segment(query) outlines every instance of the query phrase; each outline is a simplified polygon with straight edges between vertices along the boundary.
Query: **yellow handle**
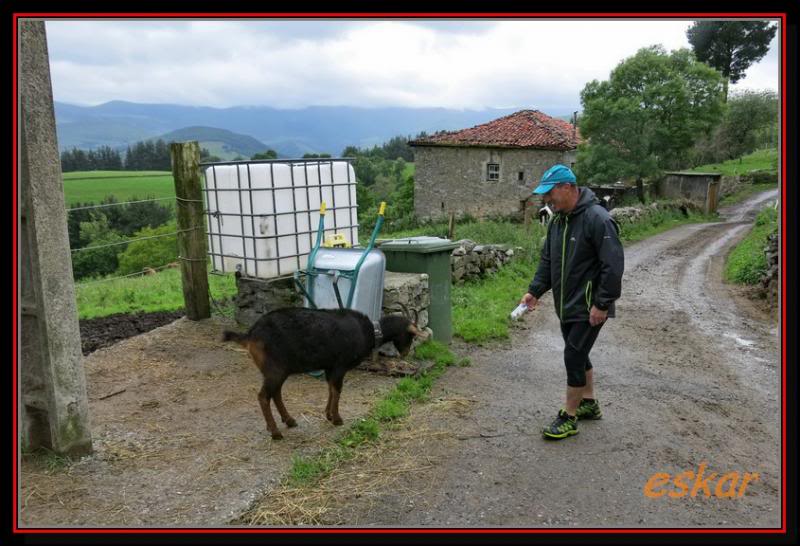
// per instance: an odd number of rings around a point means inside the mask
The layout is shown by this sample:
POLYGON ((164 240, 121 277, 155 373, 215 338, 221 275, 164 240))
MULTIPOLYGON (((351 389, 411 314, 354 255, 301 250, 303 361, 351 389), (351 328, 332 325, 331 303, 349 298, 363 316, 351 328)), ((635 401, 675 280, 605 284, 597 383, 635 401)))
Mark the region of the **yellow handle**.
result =
POLYGON ((325 215, 326 209, 326 205, 324 201, 322 201, 321 204, 320 211, 320 215, 325 215))
POLYGON ((385 210, 386 206, 386 202, 381 202, 379 211, 379 215, 382 216, 384 215, 385 210))

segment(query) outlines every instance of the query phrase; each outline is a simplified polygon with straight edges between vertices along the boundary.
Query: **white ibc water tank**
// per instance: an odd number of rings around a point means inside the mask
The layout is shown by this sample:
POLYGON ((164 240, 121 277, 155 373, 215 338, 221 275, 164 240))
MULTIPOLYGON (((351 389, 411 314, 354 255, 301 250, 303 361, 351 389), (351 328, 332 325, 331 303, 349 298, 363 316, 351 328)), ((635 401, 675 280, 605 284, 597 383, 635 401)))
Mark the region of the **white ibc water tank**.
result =
POLYGON ((209 251, 214 271, 230 272, 238 269, 249 277, 270 278, 290 274, 307 266, 307 259, 316 241, 321 201, 327 204, 323 237, 337 233, 344 234, 351 244, 358 244, 356 188, 355 172, 347 160, 298 160, 281 162, 243 162, 211 165, 204 168, 209 251))

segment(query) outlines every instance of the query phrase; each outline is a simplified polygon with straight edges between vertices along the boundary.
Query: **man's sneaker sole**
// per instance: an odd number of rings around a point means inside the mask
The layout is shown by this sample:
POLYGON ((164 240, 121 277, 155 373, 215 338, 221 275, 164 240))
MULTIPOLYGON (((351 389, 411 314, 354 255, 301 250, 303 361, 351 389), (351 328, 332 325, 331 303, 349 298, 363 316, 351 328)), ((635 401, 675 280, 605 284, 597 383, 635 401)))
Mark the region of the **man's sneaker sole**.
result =
POLYGON ((602 419, 602 413, 597 413, 599 414, 595 414, 584 416, 578 416, 578 420, 598 420, 602 419))
POLYGON ((548 431, 543 431, 543 436, 548 439, 561 439, 577 434, 579 431, 575 429, 563 433, 555 434, 548 431))

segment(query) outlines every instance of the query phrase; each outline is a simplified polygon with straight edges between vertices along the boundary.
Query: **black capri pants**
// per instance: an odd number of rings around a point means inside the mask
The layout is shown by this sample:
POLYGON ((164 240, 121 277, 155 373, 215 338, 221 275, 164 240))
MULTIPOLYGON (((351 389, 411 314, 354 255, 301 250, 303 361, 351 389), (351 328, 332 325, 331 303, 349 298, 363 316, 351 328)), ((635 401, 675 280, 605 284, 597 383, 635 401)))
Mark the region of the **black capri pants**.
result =
POLYGON ((605 321, 596 326, 592 327, 588 321, 561 323, 562 336, 565 342, 564 359, 567 372, 567 385, 571 387, 582 387, 586 385, 586 372, 593 367, 589 358, 589 354, 605 321))

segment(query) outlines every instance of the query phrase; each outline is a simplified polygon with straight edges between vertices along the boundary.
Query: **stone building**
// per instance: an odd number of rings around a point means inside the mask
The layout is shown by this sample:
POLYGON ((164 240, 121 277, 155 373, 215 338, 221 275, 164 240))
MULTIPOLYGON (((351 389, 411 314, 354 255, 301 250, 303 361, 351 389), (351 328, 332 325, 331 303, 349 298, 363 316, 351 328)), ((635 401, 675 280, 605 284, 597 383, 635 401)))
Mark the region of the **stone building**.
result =
POLYGON ((448 217, 451 210, 458 216, 466 214, 478 217, 519 214, 543 172, 557 162, 573 167, 580 136, 573 123, 548 116, 536 110, 523 110, 490 122, 459 131, 442 132, 408 143, 414 148, 415 164, 415 215, 421 219, 448 217))

